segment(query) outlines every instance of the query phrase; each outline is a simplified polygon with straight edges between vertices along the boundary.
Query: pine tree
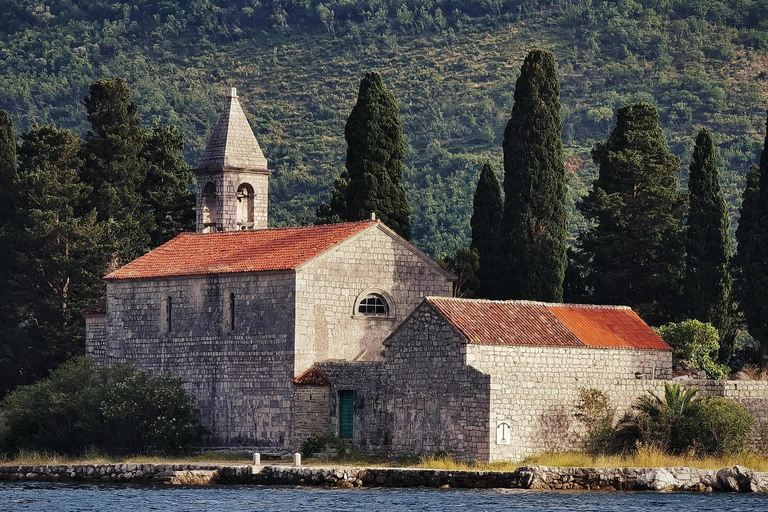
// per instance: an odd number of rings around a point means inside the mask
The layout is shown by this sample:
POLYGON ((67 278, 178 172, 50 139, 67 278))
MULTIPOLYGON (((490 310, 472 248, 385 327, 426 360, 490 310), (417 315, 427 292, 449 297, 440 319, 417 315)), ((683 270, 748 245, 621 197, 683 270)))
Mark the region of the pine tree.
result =
POLYGON ((616 126, 607 141, 599 143, 592 151, 593 160, 599 165, 599 175, 588 195, 579 206, 580 212, 596 225, 578 237, 579 256, 584 270, 584 281, 591 291, 590 301, 600 304, 619 304, 632 306, 648 323, 659 325, 674 320, 679 300, 684 261, 682 221, 686 205, 685 196, 680 193, 676 174, 680 171, 680 160, 669 152, 658 122, 658 114, 654 106, 642 102, 618 109, 616 126))
POLYGON ((79 215, 91 189, 80 181, 78 170, 82 162, 80 156, 82 143, 79 137, 67 130, 60 130, 53 126, 35 126, 22 135, 19 151, 18 196, 20 207, 20 230, 14 244, 19 250, 20 263, 17 270, 16 300, 23 305, 20 309, 21 328, 18 333, 24 342, 15 344, 13 357, 16 362, 14 385, 25 384, 43 376, 49 371, 74 355, 83 353, 84 335, 83 309, 97 300, 103 290, 101 275, 103 264, 102 250, 93 242, 100 239, 95 210, 79 215))
POLYGON ((768 370, 768 119, 766 125, 766 137, 757 172, 751 170, 748 176, 747 188, 743 194, 742 215, 737 232, 738 250, 738 261, 741 273, 740 278, 740 306, 744 314, 750 335, 760 343, 760 367, 768 370), (754 187, 757 180, 758 186, 754 187))
POLYGON ((732 318, 732 279, 730 273, 731 240, 729 235, 730 221, 726 203, 721 192, 718 176, 716 151, 711 132, 701 128, 697 137, 690 166, 689 191, 689 211, 687 217, 686 246, 686 269, 683 284, 687 318, 711 323, 720 332, 720 362, 727 362, 731 354, 735 335, 732 318))
POLYGON ((377 72, 369 72, 361 82, 357 101, 346 123, 345 136, 348 146, 346 160, 346 171, 336 182, 330 206, 321 205, 318 209, 318 223, 332 222, 337 219, 344 221, 354 221, 367 219, 371 212, 375 212, 382 221, 406 239, 410 239, 409 207, 402 182, 405 147, 397 102, 394 97, 386 88, 377 72))
POLYGON ((137 105, 130 100, 130 90, 123 79, 102 79, 90 85, 90 95, 84 99, 91 130, 87 133, 84 148, 84 164, 82 168, 83 181, 92 187, 92 193, 89 199, 89 208, 96 208, 98 221, 105 223, 105 246, 121 263, 125 263, 144 253, 149 248, 150 240, 148 234, 153 228, 153 218, 144 211, 142 204, 141 188, 146 176, 148 164, 142 156, 147 134, 142 127, 137 105))
POLYGON ((567 261, 566 254, 567 214, 565 205, 566 181, 561 137, 562 125, 560 114, 559 85, 554 54, 543 50, 534 50, 525 58, 514 94, 515 103, 504 136, 504 181, 505 203, 502 230, 502 254, 506 279, 504 294, 506 298, 538 300, 560 302, 563 296, 563 282, 567 261))
POLYGON ((496 298, 501 296, 502 292, 498 277, 502 273, 499 258, 499 244, 503 211, 500 184, 490 162, 486 162, 483 167, 477 184, 473 202, 473 213, 471 219, 472 240, 471 247, 479 253, 479 268, 477 272, 477 277, 479 284, 477 295, 483 298, 496 298))
POLYGON ((149 164, 146 177, 142 184, 141 191, 145 209, 154 219, 154 228, 150 234, 152 247, 158 246, 184 231, 195 231, 195 199, 189 187, 193 180, 193 174, 183 158, 184 136, 175 126, 161 126, 155 123, 147 140, 144 153, 149 164))

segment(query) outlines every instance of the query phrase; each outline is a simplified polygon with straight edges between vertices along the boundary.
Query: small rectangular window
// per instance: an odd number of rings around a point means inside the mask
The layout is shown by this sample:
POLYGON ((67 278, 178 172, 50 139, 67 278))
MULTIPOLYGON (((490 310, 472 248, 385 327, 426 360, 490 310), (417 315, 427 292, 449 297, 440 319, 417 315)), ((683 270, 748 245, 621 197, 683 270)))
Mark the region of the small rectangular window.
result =
POLYGON ((172 320, 173 316, 172 307, 172 296, 167 296, 165 303, 165 320, 164 331, 169 334, 172 330, 172 320))
POLYGON ((230 293, 229 298, 229 328, 230 332, 234 331, 236 326, 235 319, 236 321, 235 312, 235 295, 232 293, 230 293))

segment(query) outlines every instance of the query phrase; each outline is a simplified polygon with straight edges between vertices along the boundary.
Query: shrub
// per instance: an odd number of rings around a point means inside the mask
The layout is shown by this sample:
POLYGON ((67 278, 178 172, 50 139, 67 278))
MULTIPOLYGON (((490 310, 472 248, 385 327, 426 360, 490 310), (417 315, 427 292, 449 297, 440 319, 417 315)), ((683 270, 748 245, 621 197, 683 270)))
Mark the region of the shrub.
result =
POLYGON ((697 320, 687 320, 679 323, 671 323, 655 329, 661 338, 673 348, 673 359, 685 362, 701 371, 705 371, 708 378, 718 380, 727 378, 730 369, 725 365, 715 363, 719 348, 719 333, 710 323, 703 323, 697 320))
POLYGON ((49 377, 31 385, 18 387, 0 402, 0 451, 13 454, 21 450, 49 451, 58 453, 79 454, 90 448, 112 453, 118 451, 136 453, 151 450, 159 452, 179 452, 201 441, 207 430, 199 423, 192 397, 182 389, 180 380, 164 376, 153 376, 126 367, 100 368, 90 359, 78 357, 65 363, 51 373, 49 377))
POLYGON ((352 445, 349 440, 341 438, 328 431, 322 431, 314 434, 303 440, 301 450, 302 455, 307 458, 312 457, 318 453, 325 452, 329 447, 339 456, 345 455, 352 445))
POLYGON ((720 397, 712 397, 699 401, 687 421, 683 430, 690 438, 695 451, 701 454, 728 455, 743 452, 751 440, 755 420, 744 406, 731 400, 720 397))
POLYGON ((592 388, 579 388, 579 402, 576 407, 576 411, 573 415, 584 425, 586 432, 586 445, 589 452, 594 453, 599 453, 604 452, 609 448, 612 431, 611 427, 612 419, 612 413, 607 395, 602 391, 592 388))

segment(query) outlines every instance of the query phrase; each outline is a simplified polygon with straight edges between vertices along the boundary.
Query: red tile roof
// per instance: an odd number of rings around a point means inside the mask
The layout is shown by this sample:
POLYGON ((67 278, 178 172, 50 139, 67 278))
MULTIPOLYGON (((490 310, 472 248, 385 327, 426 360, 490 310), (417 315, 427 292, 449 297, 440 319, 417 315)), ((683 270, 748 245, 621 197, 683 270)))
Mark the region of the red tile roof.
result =
POLYGON ((292 380, 293 383, 297 385, 326 386, 331 386, 331 381, 318 367, 313 366, 297 377, 292 380))
POLYGON ((184 233, 106 276, 105 279, 127 279, 193 275, 268 271, 291 270, 364 230, 378 224, 378 220, 304 227, 204 234, 184 233))
POLYGON ((526 301, 498 301, 428 297, 427 301, 447 320, 462 333, 469 343, 532 346, 625 348, 667 350, 672 350, 634 311, 624 306, 608 306, 569 304, 560 304, 526 301))

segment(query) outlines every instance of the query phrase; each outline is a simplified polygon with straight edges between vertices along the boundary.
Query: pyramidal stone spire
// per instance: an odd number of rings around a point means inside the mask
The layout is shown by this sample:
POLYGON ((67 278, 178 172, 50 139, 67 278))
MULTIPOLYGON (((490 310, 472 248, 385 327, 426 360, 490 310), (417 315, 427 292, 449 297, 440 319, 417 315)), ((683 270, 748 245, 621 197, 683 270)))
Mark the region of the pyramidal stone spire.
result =
POLYGON ((236 89, 232 87, 227 97, 227 104, 211 134, 195 171, 197 183, 197 231, 201 233, 263 229, 268 228, 268 196, 270 171, 265 157, 248 122, 239 102, 236 89))
POLYGON ((267 161, 253 132, 238 99, 237 90, 233 87, 227 97, 227 105, 212 132, 198 164, 198 169, 212 170, 226 170, 231 169, 261 171, 267 171, 267 161))

